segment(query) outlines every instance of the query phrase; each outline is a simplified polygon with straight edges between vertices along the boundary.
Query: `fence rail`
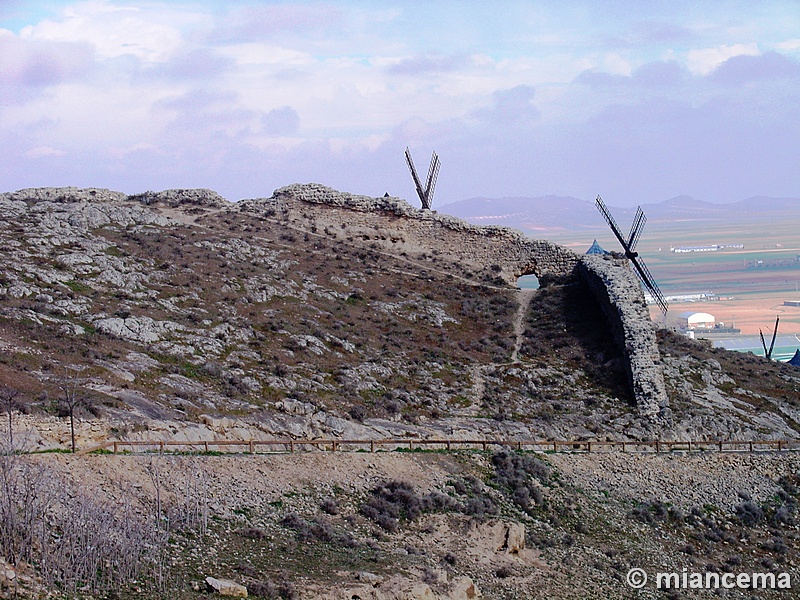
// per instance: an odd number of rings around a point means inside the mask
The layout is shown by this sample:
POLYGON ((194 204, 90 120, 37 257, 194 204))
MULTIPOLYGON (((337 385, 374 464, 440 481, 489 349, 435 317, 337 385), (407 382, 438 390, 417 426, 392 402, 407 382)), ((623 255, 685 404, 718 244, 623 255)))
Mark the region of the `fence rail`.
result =
POLYGON ((545 452, 579 452, 588 453, 611 452, 628 452, 657 453, 678 451, 687 452, 715 451, 720 452, 794 451, 800 449, 800 440, 711 440, 689 441, 596 441, 461 439, 312 439, 233 440, 218 439, 197 441, 161 440, 112 440, 80 451, 79 455, 104 451, 116 454, 123 452, 164 452, 182 448, 192 451, 213 452, 230 452, 239 447, 239 452, 257 454, 260 447, 275 453, 290 453, 313 450, 326 451, 343 451, 418 450, 425 449, 434 450, 477 449, 485 451, 493 447, 545 452))

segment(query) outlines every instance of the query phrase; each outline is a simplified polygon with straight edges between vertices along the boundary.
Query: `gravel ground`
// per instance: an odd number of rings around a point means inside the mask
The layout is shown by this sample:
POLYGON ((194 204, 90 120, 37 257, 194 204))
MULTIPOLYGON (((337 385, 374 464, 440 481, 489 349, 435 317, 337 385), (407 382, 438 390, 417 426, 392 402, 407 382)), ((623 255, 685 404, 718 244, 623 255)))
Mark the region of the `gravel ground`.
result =
POLYGON ((783 475, 800 472, 800 453, 719 453, 697 454, 676 453, 667 455, 614 453, 585 455, 551 455, 547 458, 569 481, 591 493, 600 494, 605 490, 615 497, 637 501, 660 500, 685 509, 697 506, 711 505, 731 509, 742 501, 739 493, 743 492, 759 502, 771 497, 778 489, 776 481, 783 475))

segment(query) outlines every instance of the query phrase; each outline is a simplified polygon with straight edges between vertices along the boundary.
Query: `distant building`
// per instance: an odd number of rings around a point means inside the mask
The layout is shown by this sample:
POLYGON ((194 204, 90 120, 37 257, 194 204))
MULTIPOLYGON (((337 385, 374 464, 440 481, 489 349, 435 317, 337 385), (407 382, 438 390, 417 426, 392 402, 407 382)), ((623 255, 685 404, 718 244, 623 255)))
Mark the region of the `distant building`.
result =
POLYGON ((593 243, 587 251, 586 254, 589 255, 604 255, 609 253, 603 249, 598 243, 596 239, 594 239, 593 243))
POLYGON ((713 252, 725 249, 744 249, 744 244, 725 244, 721 245, 713 244, 715 245, 691 246, 685 246, 671 247, 670 250, 675 253, 702 252, 713 252))
POLYGON ((694 330, 697 329, 714 329, 716 321, 714 316, 708 313, 687 311, 679 314, 680 326, 684 329, 694 330))
MULTIPOLYGON (((719 297, 713 292, 709 291, 707 292, 698 292, 685 294, 667 295, 666 294, 665 299, 669 304, 678 303, 689 303, 711 301, 719 300, 719 297)), ((654 304, 655 300, 649 292, 645 290, 644 293, 645 299, 648 304, 654 304)))
POLYGON ((784 301, 784 306, 796 307, 800 307, 800 300, 792 300, 788 301, 784 301))

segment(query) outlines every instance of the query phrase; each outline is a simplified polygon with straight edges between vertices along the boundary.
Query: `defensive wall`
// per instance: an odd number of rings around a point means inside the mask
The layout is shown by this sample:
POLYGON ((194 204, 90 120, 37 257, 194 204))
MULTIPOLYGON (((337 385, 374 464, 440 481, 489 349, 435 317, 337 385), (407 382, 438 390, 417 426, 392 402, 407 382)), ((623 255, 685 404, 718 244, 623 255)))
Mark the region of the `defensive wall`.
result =
POLYGON ((454 217, 416 208, 396 197, 371 197, 340 192, 318 184, 294 184, 276 190, 271 198, 242 201, 240 209, 255 212, 268 211, 295 228, 367 245, 372 248, 423 261, 434 268, 451 270, 456 275, 468 273, 501 278, 512 286, 521 275, 534 274, 544 286, 550 279, 575 273, 585 281, 606 316, 617 344, 625 354, 630 385, 641 414, 660 423, 669 419, 668 401, 654 329, 640 285, 624 259, 578 255, 569 249, 547 241, 530 239, 514 229, 495 226, 476 226, 454 217))

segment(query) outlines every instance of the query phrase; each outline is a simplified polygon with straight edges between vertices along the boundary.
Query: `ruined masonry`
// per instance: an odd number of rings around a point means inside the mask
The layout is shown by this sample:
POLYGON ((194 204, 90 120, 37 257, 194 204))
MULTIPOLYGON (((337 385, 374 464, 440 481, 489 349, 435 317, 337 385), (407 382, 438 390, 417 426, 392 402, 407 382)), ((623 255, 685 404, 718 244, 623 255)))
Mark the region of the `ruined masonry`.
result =
POLYGON ((467 270, 497 276, 513 286, 521 275, 534 274, 544 286, 549 279, 576 273, 588 284, 609 322, 617 343, 624 351, 627 361, 629 380, 641 414, 658 423, 668 424, 670 413, 653 323, 650 318, 641 287, 625 260, 611 257, 580 256, 568 249, 544 240, 534 240, 511 228, 492 226, 475 226, 457 218, 415 208, 396 196, 375 198, 340 192, 318 184, 295 184, 276 190, 271 198, 241 201, 242 210, 258 212, 271 210, 294 227, 308 231, 328 230, 338 236, 397 254, 405 253, 411 257, 432 253, 458 268, 454 274, 467 270))

